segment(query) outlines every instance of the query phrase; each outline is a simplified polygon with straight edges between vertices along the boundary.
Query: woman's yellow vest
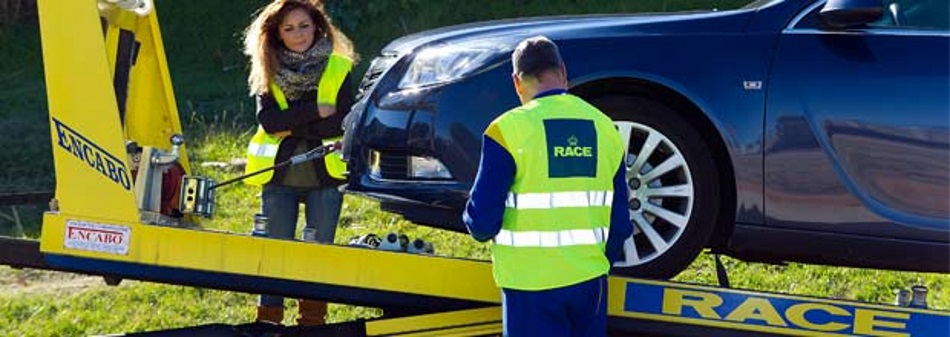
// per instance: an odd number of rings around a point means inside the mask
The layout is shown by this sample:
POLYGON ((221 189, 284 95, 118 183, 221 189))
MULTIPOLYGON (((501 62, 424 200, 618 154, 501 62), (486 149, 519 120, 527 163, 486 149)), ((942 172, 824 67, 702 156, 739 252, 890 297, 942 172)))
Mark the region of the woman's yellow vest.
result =
POLYGON ((539 98, 505 113, 492 122, 485 133, 509 152, 514 159, 516 171, 507 199, 500 233, 495 238, 492 246, 493 268, 496 283, 503 288, 526 290, 544 290, 576 284, 608 273, 610 266, 604 252, 610 221, 614 177, 624 156, 622 141, 611 119, 594 107, 572 95, 564 94, 539 98))
MULTIPOLYGON (((335 107, 338 93, 353 65, 350 59, 337 53, 333 53, 329 56, 327 64, 320 78, 317 89, 317 100, 318 106, 326 106, 335 107)), ((256 133, 252 138, 248 146, 245 173, 251 173, 274 165, 278 149, 283 138, 270 135, 259 125, 256 133)), ((324 157, 324 161, 328 174, 332 177, 338 179, 345 179, 346 165, 338 151, 324 157)), ((273 96, 281 110, 285 110, 290 106, 280 88, 274 83, 270 83, 270 89, 273 96)), ((246 178, 244 182, 251 185, 264 185, 273 178, 273 170, 246 178)), ((322 140, 324 145, 340 141, 342 136, 322 140)))

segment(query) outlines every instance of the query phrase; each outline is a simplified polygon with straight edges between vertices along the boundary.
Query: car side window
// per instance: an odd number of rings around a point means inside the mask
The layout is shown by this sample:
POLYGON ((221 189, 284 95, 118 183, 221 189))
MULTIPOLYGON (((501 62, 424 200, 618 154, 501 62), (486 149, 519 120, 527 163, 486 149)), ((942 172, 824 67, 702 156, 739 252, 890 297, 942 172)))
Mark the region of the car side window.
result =
MULTIPOLYGON (((885 11, 880 19, 868 25, 870 28, 881 29, 923 30, 946 31, 950 30, 950 1, 944 0, 883 0, 885 11)), ((818 15, 823 6, 818 6, 800 20, 795 28, 812 28, 816 29, 822 26, 818 15)))
POLYGON ((945 31, 950 30, 950 1, 944 0, 884 0, 885 11, 881 19, 869 25, 872 27, 879 28, 893 28, 919 30, 938 30, 945 31))

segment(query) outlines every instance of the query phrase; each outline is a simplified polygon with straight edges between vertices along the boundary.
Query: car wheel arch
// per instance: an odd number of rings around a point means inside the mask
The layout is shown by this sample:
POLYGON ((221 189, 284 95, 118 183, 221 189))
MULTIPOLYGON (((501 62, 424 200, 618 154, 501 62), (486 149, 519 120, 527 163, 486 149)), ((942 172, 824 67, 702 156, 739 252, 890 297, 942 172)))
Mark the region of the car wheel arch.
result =
POLYGON ((719 172, 721 203, 716 215, 716 225, 708 246, 715 252, 724 252, 735 225, 737 201, 737 197, 734 166, 729 156, 729 149, 715 124, 701 108, 686 96, 662 84, 647 80, 634 78, 603 78, 575 85, 569 90, 574 94, 588 101, 610 96, 621 96, 646 97, 669 106, 701 133, 713 153, 712 157, 719 172))

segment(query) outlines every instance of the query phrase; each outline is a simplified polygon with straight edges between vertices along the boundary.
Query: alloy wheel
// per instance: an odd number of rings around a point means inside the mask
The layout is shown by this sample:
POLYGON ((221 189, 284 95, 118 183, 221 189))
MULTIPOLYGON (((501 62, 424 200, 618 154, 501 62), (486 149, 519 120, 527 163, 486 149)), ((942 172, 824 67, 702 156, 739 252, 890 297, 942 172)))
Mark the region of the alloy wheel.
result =
POLYGON ((624 242, 625 260, 613 264, 618 267, 629 267, 644 264, 661 256, 672 248, 687 229, 695 197, 693 184, 688 163, 679 149, 667 136, 649 126, 634 122, 624 121, 615 121, 616 125, 624 143, 626 175, 630 219, 634 227, 634 234, 624 242))

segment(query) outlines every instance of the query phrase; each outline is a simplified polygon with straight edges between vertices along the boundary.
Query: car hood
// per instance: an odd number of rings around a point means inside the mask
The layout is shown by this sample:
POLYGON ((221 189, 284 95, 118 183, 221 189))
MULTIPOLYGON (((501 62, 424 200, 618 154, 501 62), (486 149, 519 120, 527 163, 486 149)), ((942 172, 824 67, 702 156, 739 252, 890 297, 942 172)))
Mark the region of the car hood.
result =
POLYGON ((740 10, 667 13, 627 14, 612 14, 521 18, 480 22, 444 27, 408 35, 393 41, 382 50, 384 54, 403 55, 428 45, 463 43, 469 41, 494 40, 510 42, 514 44, 526 37, 542 34, 554 40, 602 37, 619 34, 692 34, 701 33, 708 34, 738 32, 744 28, 754 10, 740 10))

